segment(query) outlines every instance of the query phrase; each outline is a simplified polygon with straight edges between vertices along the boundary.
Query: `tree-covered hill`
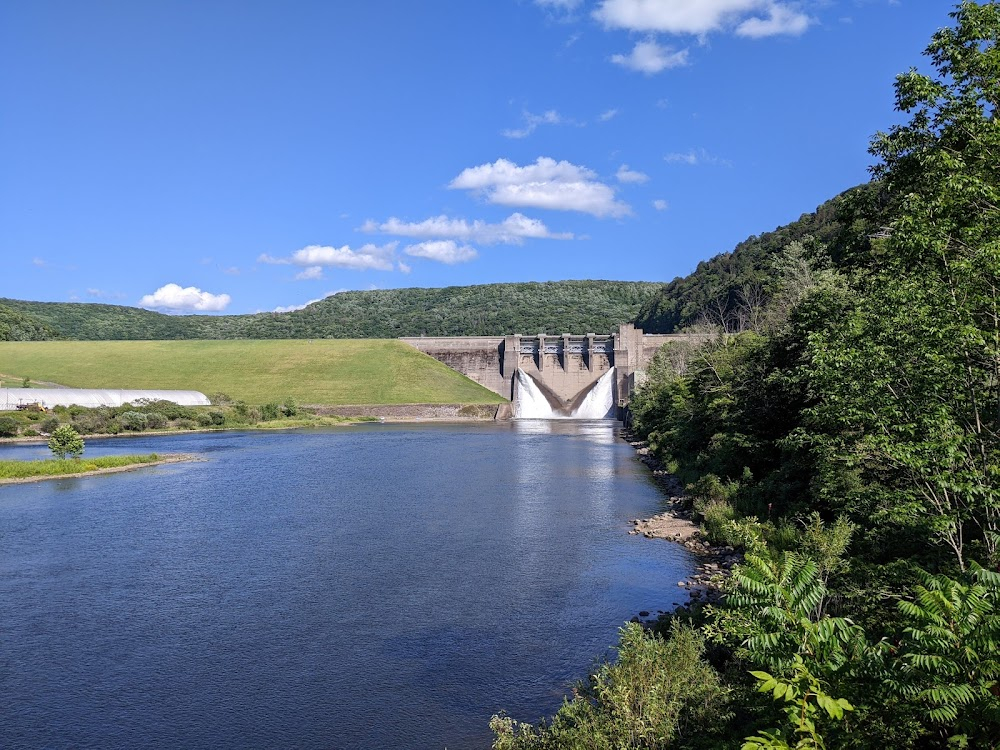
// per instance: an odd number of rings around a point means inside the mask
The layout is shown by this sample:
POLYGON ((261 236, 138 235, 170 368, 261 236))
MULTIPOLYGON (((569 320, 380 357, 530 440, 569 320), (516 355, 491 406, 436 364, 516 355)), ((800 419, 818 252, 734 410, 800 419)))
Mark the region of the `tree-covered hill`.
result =
POLYGON ((30 341, 51 340, 59 337, 55 331, 43 322, 31 316, 13 309, 5 305, 0 304, 0 341, 30 341))
POLYGON ((507 333, 609 332, 623 321, 631 320, 663 285, 658 282, 583 281, 512 283, 430 289, 420 288, 342 292, 292 312, 221 316, 192 315, 186 316, 167 315, 138 308, 102 304, 33 302, 9 299, 0 300, 1 304, 50 328, 53 335, 79 340, 341 338, 389 338, 426 335, 501 335, 507 333))
POLYGON ((776 258, 792 242, 802 243, 808 252, 809 247, 824 247, 827 253, 836 255, 844 228, 841 219, 841 207, 848 195, 860 188, 855 188, 820 205, 814 212, 803 214, 798 220, 742 242, 731 251, 722 253, 700 263, 694 272, 684 277, 678 277, 663 287, 641 310, 635 321, 637 326, 650 333, 669 333, 698 323, 707 317, 713 325, 731 314, 747 302, 761 304, 773 293, 776 275, 773 265, 776 258))

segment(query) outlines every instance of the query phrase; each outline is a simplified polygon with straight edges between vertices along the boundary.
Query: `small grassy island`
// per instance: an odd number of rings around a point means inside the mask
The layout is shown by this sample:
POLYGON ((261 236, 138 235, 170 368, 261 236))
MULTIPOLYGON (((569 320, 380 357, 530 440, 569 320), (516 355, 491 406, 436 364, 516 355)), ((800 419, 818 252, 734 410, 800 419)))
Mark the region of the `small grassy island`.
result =
POLYGON ((142 455, 107 456, 83 459, 50 459, 29 461, 17 460, 0 460, 0 484, 103 473, 112 473, 146 466, 190 460, 191 456, 180 454, 161 455, 153 453, 142 455))

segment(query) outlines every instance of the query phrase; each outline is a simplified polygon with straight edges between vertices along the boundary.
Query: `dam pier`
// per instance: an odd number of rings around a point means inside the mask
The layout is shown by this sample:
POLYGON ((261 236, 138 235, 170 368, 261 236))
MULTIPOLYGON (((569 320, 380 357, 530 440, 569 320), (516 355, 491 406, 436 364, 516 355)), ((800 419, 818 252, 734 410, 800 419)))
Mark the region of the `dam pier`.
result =
POLYGON ((659 348, 669 341, 692 339, 688 334, 646 334, 631 324, 622 324, 614 334, 511 335, 492 337, 410 337, 400 339, 510 401, 509 413, 502 407, 496 418, 540 416, 552 418, 622 418, 632 393, 644 378, 646 366, 659 348))

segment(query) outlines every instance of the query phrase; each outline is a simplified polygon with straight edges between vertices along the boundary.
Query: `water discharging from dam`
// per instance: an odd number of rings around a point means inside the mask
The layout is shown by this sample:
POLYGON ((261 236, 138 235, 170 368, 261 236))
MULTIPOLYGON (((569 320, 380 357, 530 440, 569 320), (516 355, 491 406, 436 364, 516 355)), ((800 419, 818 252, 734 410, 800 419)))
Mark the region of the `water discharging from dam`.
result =
POLYGON ((589 387, 577 395, 569 403, 565 402, 525 371, 520 369, 516 372, 515 389, 515 419, 611 419, 615 417, 615 369, 612 368, 589 387))

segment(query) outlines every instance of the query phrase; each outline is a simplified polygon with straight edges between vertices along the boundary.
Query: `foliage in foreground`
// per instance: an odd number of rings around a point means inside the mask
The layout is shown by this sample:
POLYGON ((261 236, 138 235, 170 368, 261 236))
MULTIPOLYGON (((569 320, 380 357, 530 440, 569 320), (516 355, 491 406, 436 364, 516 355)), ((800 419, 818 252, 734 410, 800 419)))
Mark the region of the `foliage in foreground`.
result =
POLYGON ((36 461, 16 461, 8 460, 0 461, 0 479, 19 479, 44 476, 56 476, 86 472, 109 468, 116 468, 149 463, 159 460, 159 456, 155 453, 143 455, 107 456, 84 459, 52 459, 36 461))
POLYGON ((617 661, 602 664, 562 707, 550 723, 536 726, 520 723, 506 716, 495 716, 490 725, 497 735, 496 750, 541 750, 547 748, 580 747, 611 750, 617 748, 660 748, 718 718, 719 709, 724 706, 726 692, 721 686, 717 674, 701 658, 704 646, 703 637, 691 628, 678 625, 665 638, 647 633, 638 624, 630 623, 621 629, 617 661))
MULTIPOLYGON (((1000 4, 965 2, 954 12, 955 26, 936 32, 927 51, 936 73, 931 77, 912 70, 896 79, 897 106, 910 120, 874 138, 871 151, 879 160, 873 185, 844 198, 835 242, 792 241, 773 259, 770 301, 719 328, 719 338, 704 347, 664 350, 650 369, 648 382, 633 401, 636 428, 657 456, 688 484, 690 500, 712 539, 744 549, 745 562, 733 570, 723 602, 689 615, 709 640, 706 659, 730 694, 731 719, 719 714, 710 727, 719 736, 713 745, 703 732, 675 736, 657 747, 830 748, 1000 748, 1000 221, 1000 118, 1000 4)), ((596 746, 568 741, 551 747, 596 746)), ((618 747, 641 747, 625 738, 618 747)))

